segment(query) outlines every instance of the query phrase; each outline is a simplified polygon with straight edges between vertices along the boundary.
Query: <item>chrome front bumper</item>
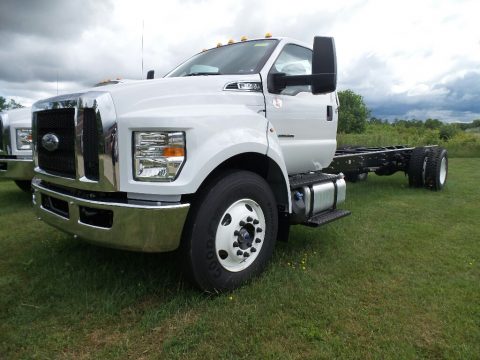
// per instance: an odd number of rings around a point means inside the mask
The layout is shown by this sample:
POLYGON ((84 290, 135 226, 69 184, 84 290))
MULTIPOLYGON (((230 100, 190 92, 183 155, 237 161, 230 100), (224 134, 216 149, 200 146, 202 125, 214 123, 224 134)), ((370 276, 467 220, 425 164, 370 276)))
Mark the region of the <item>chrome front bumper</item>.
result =
POLYGON ((15 180, 25 180, 29 181, 33 178, 34 174, 33 167, 34 169, 33 160, 29 159, 8 159, 0 157, 0 178, 5 178, 15 180))
MULTIPOLYGON (((179 245, 183 228, 190 204, 166 205, 137 205, 114 202, 101 202, 79 198, 45 188, 35 177, 32 183, 34 208, 39 218, 49 224, 65 232, 69 233, 86 241, 102 246, 144 252, 165 252, 177 249, 179 245), (97 212, 104 215, 108 213, 111 217, 111 222, 107 225, 97 226, 87 223, 82 216, 86 212, 93 215, 97 212)), ((87 222, 96 221, 95 216, 87 218, 87 222)))

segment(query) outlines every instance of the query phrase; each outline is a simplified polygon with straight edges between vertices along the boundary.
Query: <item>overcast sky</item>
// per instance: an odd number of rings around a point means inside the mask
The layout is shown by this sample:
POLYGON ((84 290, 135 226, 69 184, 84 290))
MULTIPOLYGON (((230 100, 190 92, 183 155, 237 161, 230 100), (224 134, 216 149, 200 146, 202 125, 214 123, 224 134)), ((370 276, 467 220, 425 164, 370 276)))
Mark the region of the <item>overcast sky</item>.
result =
POLYGON ((0 0, 0 96, 12 98, 27 106, 37 100, 57 94, 57 77, 59 95, 90 86, 103 79, 120 77, 138 79, 142 77, 142 23, 144 23, 144 77, 148 69, 154 69, 159 77, 196 52, 232 38, 238 39, 243 35, 253 38, 262 37, 268 30, 275 36, 290 36, 311 44, 314 35, 335 36, 337 50, 340 90, 349 88, 362 95, 374 116, 385 118, 437 118, 447 121, 469 121, 480 117, 480 5, 477 1, 408 1, 359 1, 247 0, 110 1, 102 0, 67 1, 63 0, 0 0))

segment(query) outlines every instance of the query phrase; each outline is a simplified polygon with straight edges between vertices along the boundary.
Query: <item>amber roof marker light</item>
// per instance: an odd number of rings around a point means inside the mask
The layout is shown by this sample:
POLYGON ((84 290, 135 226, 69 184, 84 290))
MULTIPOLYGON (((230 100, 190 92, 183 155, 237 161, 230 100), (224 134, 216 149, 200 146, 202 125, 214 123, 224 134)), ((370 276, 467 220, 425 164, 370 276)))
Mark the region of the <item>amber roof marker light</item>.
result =
MULTIPOLYGON (((229 45, 234 44, 236 43, 234 39, 232 38, 231 37, 225 45, 229 45)), ((240 42, 244 42, 248 41, 248 37, 244 35, 240 37, 240 42)), ((264 38, 272 38, 272 33, 270 32, 266 32, 264 38)), ((223 46, 224 46, 222 42, 217 42, 216 47, 219 48, 223 46)), ((202 52, 208 51, 208 49, 202 49, 201 53, 202 52)))

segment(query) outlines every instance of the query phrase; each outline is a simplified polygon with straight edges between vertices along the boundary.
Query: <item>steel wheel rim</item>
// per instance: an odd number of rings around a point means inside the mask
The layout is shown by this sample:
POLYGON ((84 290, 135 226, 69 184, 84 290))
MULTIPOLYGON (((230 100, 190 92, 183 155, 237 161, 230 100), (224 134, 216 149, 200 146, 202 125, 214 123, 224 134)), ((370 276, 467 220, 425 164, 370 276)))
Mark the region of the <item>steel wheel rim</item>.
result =
POLYGON ((446 157, 443 157, 441 161, 440 170, 440 177, 439 175, 440 184, 444 184, 446 179, 447 173, 447 161, 446 157))
POLYGON ((251 199, 242 199, 235 202, 229 206, 220 219, 215 238, 215 250, 217 258, 221 266, 227 270, 233 272, 238 272, 247 268, 253 263, 260 253, 264 243, 266 223, 265 216, 263 211, 258 203, 251 199))

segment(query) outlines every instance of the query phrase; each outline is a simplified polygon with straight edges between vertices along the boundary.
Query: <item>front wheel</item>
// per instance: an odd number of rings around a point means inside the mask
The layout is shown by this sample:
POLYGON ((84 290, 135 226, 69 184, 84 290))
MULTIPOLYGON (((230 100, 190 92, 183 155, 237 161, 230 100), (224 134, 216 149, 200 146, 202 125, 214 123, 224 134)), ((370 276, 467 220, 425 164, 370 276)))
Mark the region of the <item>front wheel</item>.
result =
POLYGON ((233 171, 218 177, 203 189, 192 206, 184 234, 184 256, 187 273, 193 282, 204 291, 217 292, 234 289, 249 279, 261 273, 272 255, 276 239, 278 223, 278 216, 275 198, 269 186, 263 178, 254 173, 246 171, 233 171))

